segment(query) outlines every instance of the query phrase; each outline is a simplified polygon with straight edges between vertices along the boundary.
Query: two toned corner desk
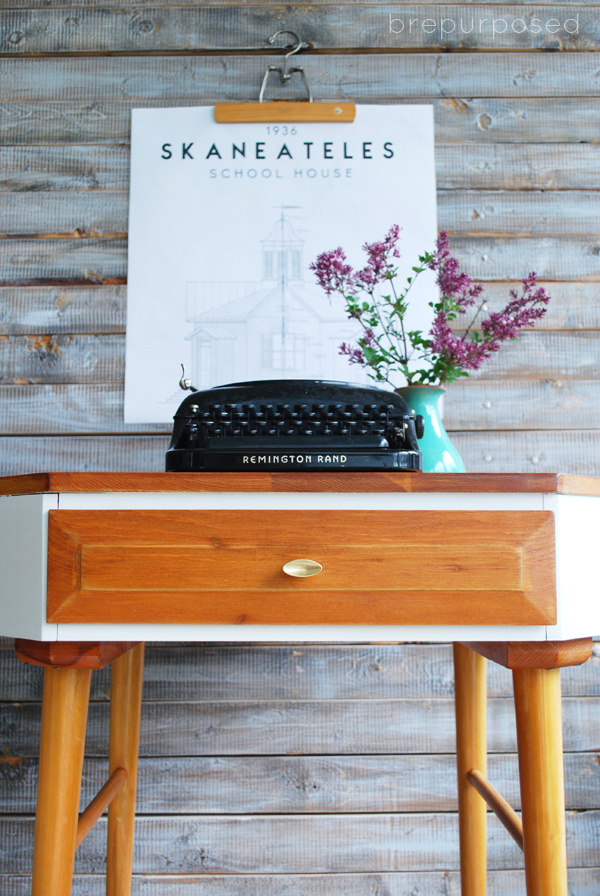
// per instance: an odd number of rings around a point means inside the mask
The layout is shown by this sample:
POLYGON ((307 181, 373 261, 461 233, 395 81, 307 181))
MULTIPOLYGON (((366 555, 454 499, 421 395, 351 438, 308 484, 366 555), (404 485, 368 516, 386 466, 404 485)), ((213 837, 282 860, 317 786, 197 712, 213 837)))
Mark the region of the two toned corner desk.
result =
POLYGON ((130 896, 144 641, 454 642, 461 896, 484 896, 486 889, 486 814, 489 806, 523 850, 528 896, 567 896, 567 876, 559 667, 581 664, 592 654, 592 636, 600 631, 598 588, 598 533, 600 529, 600 479, 551 474, 287 473, 182 474, 54 473, 0 478, 0 635, 13 636, 20 659, 45 667, 32 896, 70 896, 75 850, 108 806, 107 895, 130 896), (485 658, 513 670, 522 812, 519 817, 487 778, 485 658), (86 809, 78 812, 91 671, 112 665, 108 780, 86 809))

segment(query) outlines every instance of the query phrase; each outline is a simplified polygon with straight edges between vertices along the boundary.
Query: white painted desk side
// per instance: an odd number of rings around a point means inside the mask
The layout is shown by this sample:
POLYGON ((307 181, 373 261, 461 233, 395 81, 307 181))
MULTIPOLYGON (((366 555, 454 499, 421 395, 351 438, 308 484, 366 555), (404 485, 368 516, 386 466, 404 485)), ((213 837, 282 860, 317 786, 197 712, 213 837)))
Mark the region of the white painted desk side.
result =
POLYGON ((48 511, 58 507, 58 496, 54 494, 35 494, 29 495, 0 497, 0 634, 10 637, 17 637, 45 641, 58 640, 58 625, 46 623, 47 534, 48 526, 48 511))
POLYGON ((544 496, 544 509, 554 512, 555 522, 558 613, 557 625, 548 627, 548 640, 567 640, 600 634, 600 497, 552 494, 544 496))

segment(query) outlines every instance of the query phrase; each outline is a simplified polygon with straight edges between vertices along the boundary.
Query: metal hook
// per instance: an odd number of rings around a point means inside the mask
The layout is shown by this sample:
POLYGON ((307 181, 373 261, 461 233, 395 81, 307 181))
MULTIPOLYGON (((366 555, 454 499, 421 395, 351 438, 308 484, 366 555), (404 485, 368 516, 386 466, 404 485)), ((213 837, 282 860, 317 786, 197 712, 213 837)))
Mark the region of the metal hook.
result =
POLYGON ((299 52, 300 50, 308 48, 309 45, 304 42, 297 33, 286 29, 278 31, 268 39, 268 43, 272 45, 278 36, 283 34, 287 34, 291 35, 295 38, 296 44, 293 48, 284 55, 283 69, 281 72, 281 76, 282 82, 286 83, 290 79, 291 75, 295 70, 288 70, 288 59, 293 55, 299 52))
POLYGON ((282 34, 288 34, 293 36, 296 41, 296 45, 284 55, 283 67, 272 65, 268 66, 264 76, 259 95, 259 101, 261 104, 264 100, 264 95, 269 77, 271 72, 279 72, 281 84, 286 85, 289 81, 292 74, 296 73, 300 74, 307 92, 309 102, 313 101, 312 91, 309 85, 303 68, 299 65, 288 69, 288 62, 289 58, 303 49, 308 49, 310 45, 303 41, 296 32, 285 29, 277 32, 268 39, 268 44, 273 44, 276 38, 282 34))

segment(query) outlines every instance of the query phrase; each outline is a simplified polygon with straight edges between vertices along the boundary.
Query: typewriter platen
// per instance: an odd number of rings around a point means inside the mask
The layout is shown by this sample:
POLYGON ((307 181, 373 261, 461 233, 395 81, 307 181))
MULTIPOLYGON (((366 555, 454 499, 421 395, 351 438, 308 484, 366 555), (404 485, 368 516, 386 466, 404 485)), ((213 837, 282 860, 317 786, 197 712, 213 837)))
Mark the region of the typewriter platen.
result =
POLYGON ((302 380, 273 380, 232 384, 194 392, 185 398, 174 417, 174 430, 166 458, 166 472, 235 471, 314 471, 339 469, 372 471, 385 469, 421 470, 421 457, 417 440, 423 435, 423 418, 416 416, 398 394, 373 387, 326 381, 302 380))

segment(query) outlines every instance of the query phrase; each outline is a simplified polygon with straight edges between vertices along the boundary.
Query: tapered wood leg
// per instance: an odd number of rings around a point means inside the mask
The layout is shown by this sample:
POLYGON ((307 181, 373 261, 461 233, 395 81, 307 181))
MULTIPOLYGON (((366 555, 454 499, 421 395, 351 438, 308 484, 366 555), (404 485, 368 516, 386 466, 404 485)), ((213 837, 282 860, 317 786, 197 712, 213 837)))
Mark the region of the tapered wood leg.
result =
POLYGON ((454 643, 455 698, 460 850, 461 896, 485 896, 486 890, 487 855, 486 803, 467 779, 468 772, 475 768, 485 775, 487 766, 486 713, 486 659, 460 643, 454 643))
POLYGON ((44 673, 44 685, 33 869, 32 896, 70 896, 71 892, 77 828, 91 672, 87 669, 67 668, 45 668, 44 673))
POLYGON ((127 779, 125 784, 110 804, 108 812, 108 832, 106 896, 130 896, 134 834, 135 809, 143 669, 144 647, 143 642, 112 662, 109 763, 109 775, 119 768, 127 769, 127 779))
POLYGON ((560 670, 524 669, 513 671, 522 809, 527 896, 567 896, 567 877, 561 701, 560 670))

